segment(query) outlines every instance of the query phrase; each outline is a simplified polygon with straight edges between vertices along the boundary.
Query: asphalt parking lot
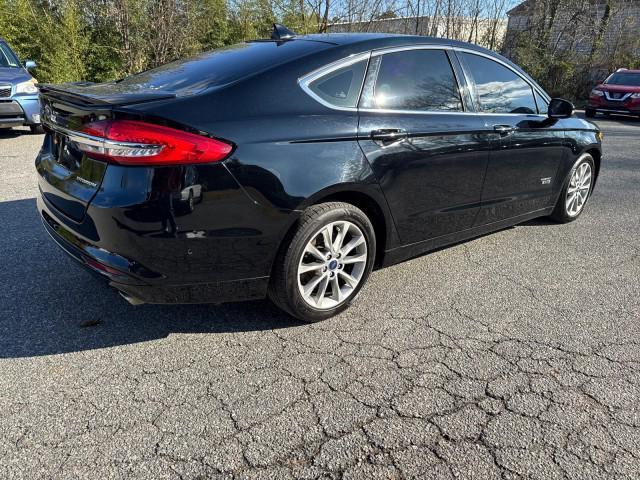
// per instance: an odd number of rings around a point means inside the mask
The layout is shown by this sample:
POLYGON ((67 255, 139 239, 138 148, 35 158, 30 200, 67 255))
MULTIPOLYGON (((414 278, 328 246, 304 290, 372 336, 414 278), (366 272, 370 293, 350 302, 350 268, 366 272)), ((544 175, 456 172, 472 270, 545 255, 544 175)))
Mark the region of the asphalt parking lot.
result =
POLYGON ((564 226, 536 220, 375 272, 355 306, 338 317, 317 325, 299 325, 264 301, 220 306, 131 306, 57 250, 43 230, 34 205, 37 192, 33 160, 42 138, 24 130, 0 133, 0 446, 0 478, 185 478, 329 478, 364 479, 441 478, 638 479, 640 470, 640 119, 597 119, 605 133, 605 157, 597 188, 581 220, 564 226))

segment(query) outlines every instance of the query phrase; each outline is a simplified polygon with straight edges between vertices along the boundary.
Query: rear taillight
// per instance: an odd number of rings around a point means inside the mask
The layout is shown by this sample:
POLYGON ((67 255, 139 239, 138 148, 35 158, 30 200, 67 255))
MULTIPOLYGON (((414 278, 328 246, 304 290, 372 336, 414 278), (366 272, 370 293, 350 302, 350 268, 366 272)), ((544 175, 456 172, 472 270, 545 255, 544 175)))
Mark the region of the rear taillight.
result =
POLYGON ((86 124, 78 135, 74 135, 70 138, 81 150, 94 157, 118 164, 131 165, 155 166, 217 162, 227 157, 232 152, 232 146, 222 141, 172 128, 133 120, 104 120, 86 124))

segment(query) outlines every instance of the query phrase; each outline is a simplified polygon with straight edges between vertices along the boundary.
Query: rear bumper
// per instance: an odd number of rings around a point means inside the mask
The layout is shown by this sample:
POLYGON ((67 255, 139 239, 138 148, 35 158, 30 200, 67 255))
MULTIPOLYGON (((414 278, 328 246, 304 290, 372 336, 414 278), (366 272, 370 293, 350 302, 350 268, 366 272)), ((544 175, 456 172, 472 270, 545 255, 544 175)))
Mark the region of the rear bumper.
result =
POLYGON ((298 212, 262 206, 251 200, 223 163, 159 168, 108 165, 97 189, 72 180, 77 174, 56 176, 59 170, 64 174, 64 167, 49 159, 49 143, 46 136, 43 149, 36 161, 40 192, 37 199, 38 210, 45 228, 57 245, 86 268, 97 274, 126 295, 150 303, 218 303, 265 298, 272 265, 283 236, 297 216, 298 212), (182 201, 180 192, 197 187, 200 192, 196 202, 182 201))
POLYGON ((269 281, 268 276, 235 280, 175 285, 165 283, 154 273, 131 260, 91 244, 76 235, 53 217, 44 199, 40 196, 37 202, 44 228, 58 246, 82 266, 107 282, 132 303, 179 304, 202 303, 220 303, 261 299, 265 298, 269 281), (141 281, 139 277, 130 274, 131 270, 135 270, 137 274, 150 276, 150 282, 141 281))

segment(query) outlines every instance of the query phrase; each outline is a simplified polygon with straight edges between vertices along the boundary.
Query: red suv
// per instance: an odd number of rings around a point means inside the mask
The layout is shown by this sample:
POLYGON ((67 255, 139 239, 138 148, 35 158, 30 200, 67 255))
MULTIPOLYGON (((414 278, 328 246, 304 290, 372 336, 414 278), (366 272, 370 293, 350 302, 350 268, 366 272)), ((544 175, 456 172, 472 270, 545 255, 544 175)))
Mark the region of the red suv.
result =
POLYGON ((588 117, 594 117, 598 111, 606 114, 611 113, 630 114, 640 116, 640 70, 634 70, 621 68, 609 76, 605 81, 598 85, 591 91, 588 105, 585 109, 585 115, 588 117))

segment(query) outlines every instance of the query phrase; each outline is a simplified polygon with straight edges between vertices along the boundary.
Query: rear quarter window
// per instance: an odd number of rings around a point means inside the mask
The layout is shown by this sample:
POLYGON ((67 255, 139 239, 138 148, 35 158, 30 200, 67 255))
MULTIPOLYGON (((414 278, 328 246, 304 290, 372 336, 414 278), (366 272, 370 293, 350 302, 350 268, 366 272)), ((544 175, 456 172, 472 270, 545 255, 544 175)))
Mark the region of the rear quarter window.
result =
POLYGON ((329 72, 309 82, 307 88, 315 97, 323 102, 335 107, 352 108, 357 105, 363 80, 367 65, 367 60, 362 60, 357 62, 329 72))

